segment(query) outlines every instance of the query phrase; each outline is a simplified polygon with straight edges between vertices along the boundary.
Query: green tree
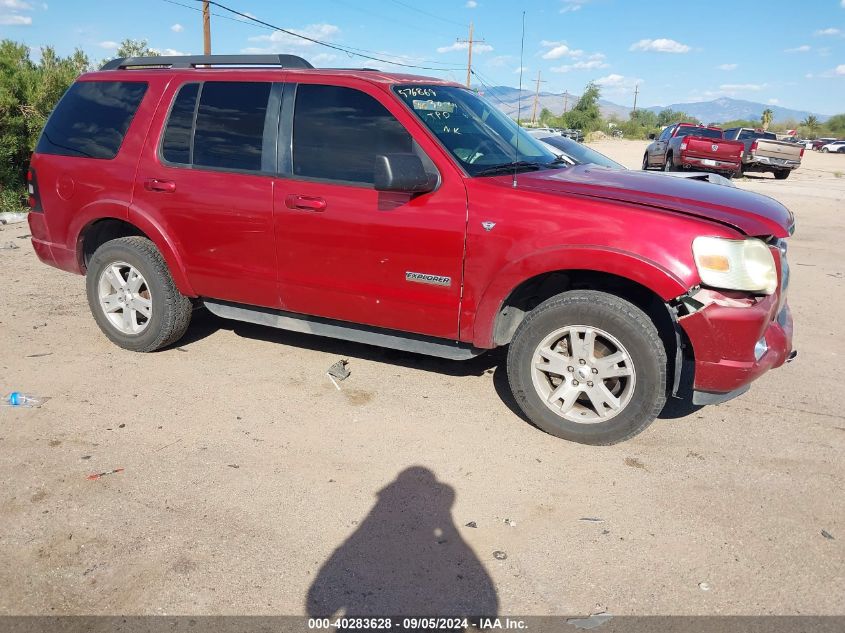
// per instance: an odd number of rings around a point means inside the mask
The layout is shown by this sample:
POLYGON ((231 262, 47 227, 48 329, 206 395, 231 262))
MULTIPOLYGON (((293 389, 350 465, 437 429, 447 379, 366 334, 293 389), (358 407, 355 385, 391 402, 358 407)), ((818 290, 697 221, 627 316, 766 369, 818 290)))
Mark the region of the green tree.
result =
POLYGON ((36 64, 31 60, 29 48, 22 44, 3 39, 0 43, 0 190, 3 194, 3 206, 8 207, 19 203, 23 191, 29 159, 41 130, 49 114, 68 87, 79 74, 90 69, 90 61, 84 53, 78 50, 66 58, 59 57, 52 47, 41 48, 41 60, 36 64))
POLYGON ((115 56, 119 58, 134 57, 140 57, 159 56, 160 52, 155 49, 149 48, 147 40, 134 40, 126 38, 122 41, 116 52, 115 56))
POLYGON ((829 118, 825 125, 832 135, 841 136, 845 135, 845 114, 837 114, 829 118))
POLYGON ((661 128, 678 123, 686 122, 695 123, 699 123, 698 119, 682 111, 676 111, 667 108, 661 111, 657 116, 657 123, 661 128))
POLYGON ((584 91, 578 101, 572 109, 562 115, 559 119, 563 127, 570 128, 579 129, 585 132, 597 130, 603 127, 603 123, 598 102, 600 98, 600 88, 595 84, 591 82, 586 86, 584 91))
POLYGON ((771 124, 773 120, 774 113, 770 108, 766 108, 763 112, 761 116, 761 122, 763 130, 767 130, 771 124))
POLYGON ((811 136, 815 136, 820 128, 820 124, 817 117, 813 115, 808 115, 802 123, 802 126, 806 127, 809 132, 811 136))

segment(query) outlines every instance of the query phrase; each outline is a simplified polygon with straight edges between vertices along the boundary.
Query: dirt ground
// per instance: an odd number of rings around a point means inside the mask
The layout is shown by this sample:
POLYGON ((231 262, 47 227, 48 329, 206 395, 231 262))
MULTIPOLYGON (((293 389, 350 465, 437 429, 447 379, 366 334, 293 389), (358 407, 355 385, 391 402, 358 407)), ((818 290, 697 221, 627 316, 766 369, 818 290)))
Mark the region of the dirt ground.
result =
MULTIPOLYGON (((801 169, 785 182, 763 175, 738 181, 740 187, 773 196, 795 210, 798 228, 790 247, 797 360, 761 378, 747 394, 727 404, 691 411, 672 406, 645 433, 623 444, 602 449, 572 444, 544 434, 516 414, 498 353, 459 363, 243 325, 199 313, 180 347, 146 356, 120 350, 101 335, 88 311, 82 278, 39 264, 26 238, 26 224, 0 226, 0 247, 10 242, 21 248, 0 251, 0 393, 18 390, 51 397, 40 410, 0 409, 0 614, 288 614, 437 612, 445 616, 465 609, 508 614, 584 614, 604 609, 614 614, 845 614, 845 461, 845 414, 838 362, 845 359, 841 316, 845 308, 842 236, 845 229, 845 156, 808 153, 801 169), (352 376, 335 389, 325 372, 339 358, 349 358, 352 376), (124 469, 91 481, 89 474, 124 469)), ((635 169, 640 163, 645 143, 609 140, 594 147, 635 169)))

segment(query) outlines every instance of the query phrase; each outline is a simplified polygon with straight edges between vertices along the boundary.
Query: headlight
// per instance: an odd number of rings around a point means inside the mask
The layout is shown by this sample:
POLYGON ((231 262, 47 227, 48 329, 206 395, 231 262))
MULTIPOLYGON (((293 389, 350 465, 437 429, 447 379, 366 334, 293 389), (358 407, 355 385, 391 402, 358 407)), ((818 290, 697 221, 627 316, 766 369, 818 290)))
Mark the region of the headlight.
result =
POLYGON ((704 284, 712 287, 766 294, 772 294, 777 289, 777 273, 773 256, 768 246, 761 240, 754 238, 735 240, 716 237, 696 237, 693 242, 693 254, 700 278, 704 284))

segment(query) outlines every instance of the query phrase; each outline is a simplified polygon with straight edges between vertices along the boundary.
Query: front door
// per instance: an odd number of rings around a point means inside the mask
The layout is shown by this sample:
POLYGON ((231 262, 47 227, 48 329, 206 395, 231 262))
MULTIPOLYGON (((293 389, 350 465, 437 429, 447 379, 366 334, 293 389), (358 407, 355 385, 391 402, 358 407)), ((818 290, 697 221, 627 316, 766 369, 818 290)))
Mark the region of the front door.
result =
POLYGON ((457 340, 467 207, 464 185, 454 172, 441 174, 391 110, 402 107, 385 99, 386 108, 375 89, 310 83, 286 84, 280 130, 280 161, 286 177, 277 179, 274 190, 274 214, 280 286, 280 303, 283 310, 457 340), (380 192, 373 189, 373 171, 377 154, 416 152, 439 183, 437 190, 419 195, 380 192))

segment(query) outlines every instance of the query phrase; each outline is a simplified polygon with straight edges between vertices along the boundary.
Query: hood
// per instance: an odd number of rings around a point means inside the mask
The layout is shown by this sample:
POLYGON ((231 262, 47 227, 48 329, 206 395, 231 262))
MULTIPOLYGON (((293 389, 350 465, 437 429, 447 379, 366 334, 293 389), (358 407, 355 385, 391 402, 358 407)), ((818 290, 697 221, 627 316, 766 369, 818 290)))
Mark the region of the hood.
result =
MULTIPOLYGON (((617 170, 591 165, 581 165, 565 169, 519 173, 518 188, 540 192, 570 194, 637 204, 685 214, 729 225, 748 236, 764 236, 787 237, 793 230, 794 216, 784 205, 766 196, 731 187, 726 187, 684 178, 668 178, 649 172, 629 170, 617 170)), ((512 177, 502 178, 510 186, 512 177)))

